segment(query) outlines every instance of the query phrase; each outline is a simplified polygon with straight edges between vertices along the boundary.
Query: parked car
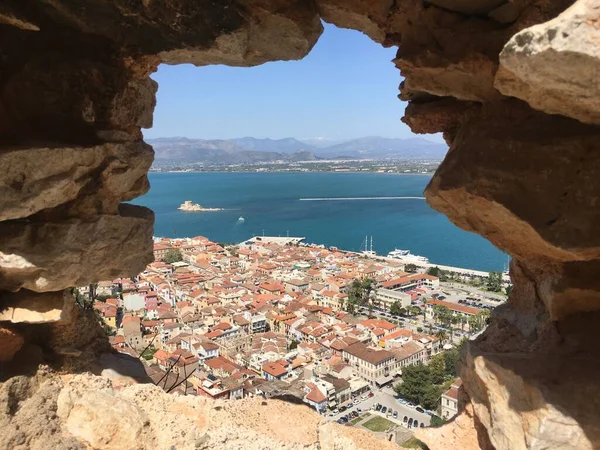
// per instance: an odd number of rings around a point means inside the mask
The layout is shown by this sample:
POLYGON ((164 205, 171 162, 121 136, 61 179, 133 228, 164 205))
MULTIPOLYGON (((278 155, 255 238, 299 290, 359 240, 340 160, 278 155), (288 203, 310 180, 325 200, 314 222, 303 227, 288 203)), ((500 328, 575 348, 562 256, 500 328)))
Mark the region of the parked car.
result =
POLYGON ((393 413, 393 418, 397 419, 396 418, 398 417, 398 413, 399 412, 395 411, 393 413))
POLYGON ((363 410, 359 407, 355 410, 359 413, 363 412, 361 411, 363 410))
POLYGON ((425 427, 423 423, 420 423, 419 427, 422 428, 424 428, 425 427))
POLYGON ((424 412, 423 408, 422 408, 418 406, 417 405, 416 410, 417 412, 424 413, 424 412))
POLYGON ((368 395, 369 398, 373 397, 374 395, 373 391, 372 393, 371 391, 368 395))
POLYGON ((338 414, 340 411, 338 409, 334 409, 333 412, 333 414, 338 414))
POLYGON ((341 424, 345 423, 340 417, 337 421, 337 423, 341 424))
POLYGON ((376 412, 377 410, 378 412, 382 410, 382 405, 378 404, 377 404, 376 408, 376 412))
POLYGON ((404 416, 403 421, 405 423, 409 422, 408 421, 408 417, 406 416, 404 416))
POLYGON ((414 427, 418 427, 419 423, 417 420, 414 420, 413 425, 414 427))
POLYGON ((384 415, 387 411, 387 407, 385 406, 383 406, 381 410, 381 411, 384 415))

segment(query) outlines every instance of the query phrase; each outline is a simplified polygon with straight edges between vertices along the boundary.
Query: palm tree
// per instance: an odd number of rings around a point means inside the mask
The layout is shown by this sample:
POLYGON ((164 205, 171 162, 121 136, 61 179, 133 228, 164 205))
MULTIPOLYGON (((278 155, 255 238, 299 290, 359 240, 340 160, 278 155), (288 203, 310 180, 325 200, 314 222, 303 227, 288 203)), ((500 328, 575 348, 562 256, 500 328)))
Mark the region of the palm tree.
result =
POLYGON ((441 329, 437 331, 435 335, 440 341, 442 345, 448 340, 448 336, 446 331, 441 329))

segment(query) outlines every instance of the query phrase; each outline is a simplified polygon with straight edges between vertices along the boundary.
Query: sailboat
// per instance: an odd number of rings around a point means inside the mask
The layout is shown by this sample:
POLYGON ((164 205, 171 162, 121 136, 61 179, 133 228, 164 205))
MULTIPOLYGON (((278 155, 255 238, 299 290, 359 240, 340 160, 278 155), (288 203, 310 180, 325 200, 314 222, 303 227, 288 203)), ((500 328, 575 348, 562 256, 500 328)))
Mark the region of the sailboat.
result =
POLYGON ((365 236, 365 239, 361 245, 360 250, 361 254, 362 254, 369 257, 375 256, 377 255, 375 251, 373 251, 373 239, 371 235, 370 242, 370 248, 369 245, 369 241, 368 236, 365 236))

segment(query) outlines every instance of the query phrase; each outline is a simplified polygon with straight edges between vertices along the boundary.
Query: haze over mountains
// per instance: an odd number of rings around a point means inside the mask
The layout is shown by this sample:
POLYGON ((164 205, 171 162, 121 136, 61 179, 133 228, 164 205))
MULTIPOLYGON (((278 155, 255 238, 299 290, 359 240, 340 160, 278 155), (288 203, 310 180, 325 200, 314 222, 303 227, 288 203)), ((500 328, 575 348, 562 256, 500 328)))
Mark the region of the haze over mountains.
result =
POLYGON ((442 160, 447 151, 447 145, 417 137, 408 139, 373 137, 366 137, 340 142, 329 142, 323 139, 317 139, 302 141, 292 138, 278 139, 278 140, 247 137, 223 140, 209 140, 174 137, 150 139, 146 141, 153 145, 155 152, 155 166, 182 164, 226 165, 281 161, 291 162, 308 161, 322 159, 386 159, 409 160, 442 160))

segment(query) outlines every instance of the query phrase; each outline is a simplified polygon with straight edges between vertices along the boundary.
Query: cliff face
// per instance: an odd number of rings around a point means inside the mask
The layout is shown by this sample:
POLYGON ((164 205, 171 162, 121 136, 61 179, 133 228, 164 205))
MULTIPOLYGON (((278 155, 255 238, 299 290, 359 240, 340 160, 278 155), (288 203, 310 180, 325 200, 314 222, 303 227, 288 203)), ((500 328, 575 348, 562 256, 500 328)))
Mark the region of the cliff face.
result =
POLYGON ((162 389, 151 384, 133 384, 90 375, 57 376, 42 368, 34 377, 15 376, 0 386, 1 426, 0 448, 21 449, 69 448, 78 449, 92 448, 109 450, 130 449, 212 449, 219 448, 256 450, 261 449, 367 450, 375 447, 385 450, 397 448, 394 444, 380 440, 370 433, 326 422, 306 405, 294 405, 281 400, 246 399, 242 401, 215 401, 204 398, 166 394, 162 389))
MULTIPOLYGON (((446 448, 449 435, 457 445, 503 448, 588 449, 600 447, 600 391, 597 317, 600 313, 600 222, 598 200, 600 193, 600 94, 598 90, 600 10, 595 0, 483 0, 399 0, 322 0, 303 2, 284 0, 238 0, 181 2, 88 0, 8 1, 0 5, 0 45, 2 61, 0 84, 0 285, 2 302, 17 312, 0 316, 0 360, 6 373, 17 373, 30 363, 55 354, 76 371, 78 364, 63 347, 73 348, 92 360, 104 347, 100 336, 83 313, 62 314, 55 298, 74 285, 135 274, 151 260, 152 213, 146 209, 120 204, 146 192, 152 151, 141 139, 141 128, 151 126, 157 86, 149 77, 160 62, 249 66, 275 60, 300 59, 309 52, 322 31, 321 20, 363 32, 382 45, 399 47, 395 64, 406 79, 400 86, 400 98, 410 101, 403 120, 417 133, 443 132, 451 150, 425 192, 429 203, 463 228, 480 234, 514 257, 511 269, 514 285, 508 304, 494 313, 488 330, 465 349, 461 373, 468 398, 463 415, 439 430, 423 430, 423 438, 433 448, 446 448)), ((29 400, 8 400, 4 424, 15 414, 32 415, 37 402, 56 404, 61 440, 75 448, 81 442, 109 449, 113 439, 143 439, 153 447, 180 438, 158 428, 140 398, 149 398, 150 387, 130 387, 117 392, 100 379, 85 379, 86 393, 68 384, 43 384, 29 400), (127 427, 108 423, 104 437, 90 429, 108 419, 89 406, 93 396, 99 405, 120 402, 130 413, 127 427)), ((282 406, 314 423, 305 444, 339 449, 352 432, 342 437, 299 407, 282 406)), ((160 395, 159 409, 182 411, 182 420, 195 420, 190 401, 160 395)), ((293 421, 236 432, 238 442, 248 437, 295 429, 293 421)), ((44 427, 21 427, 13 447, 34 441, 50 431, 44 427)), ((256 423, 268 423, 271 408, 255 407, 256 423)), ((220 415, 211 407, 202 413, 207 424, 213 416, 236 423, 232 415, 220 415)), ((219 446, 216 432, 198 445, 219 446)), ((1 389, 21 392, 9 379, 1 389)))

